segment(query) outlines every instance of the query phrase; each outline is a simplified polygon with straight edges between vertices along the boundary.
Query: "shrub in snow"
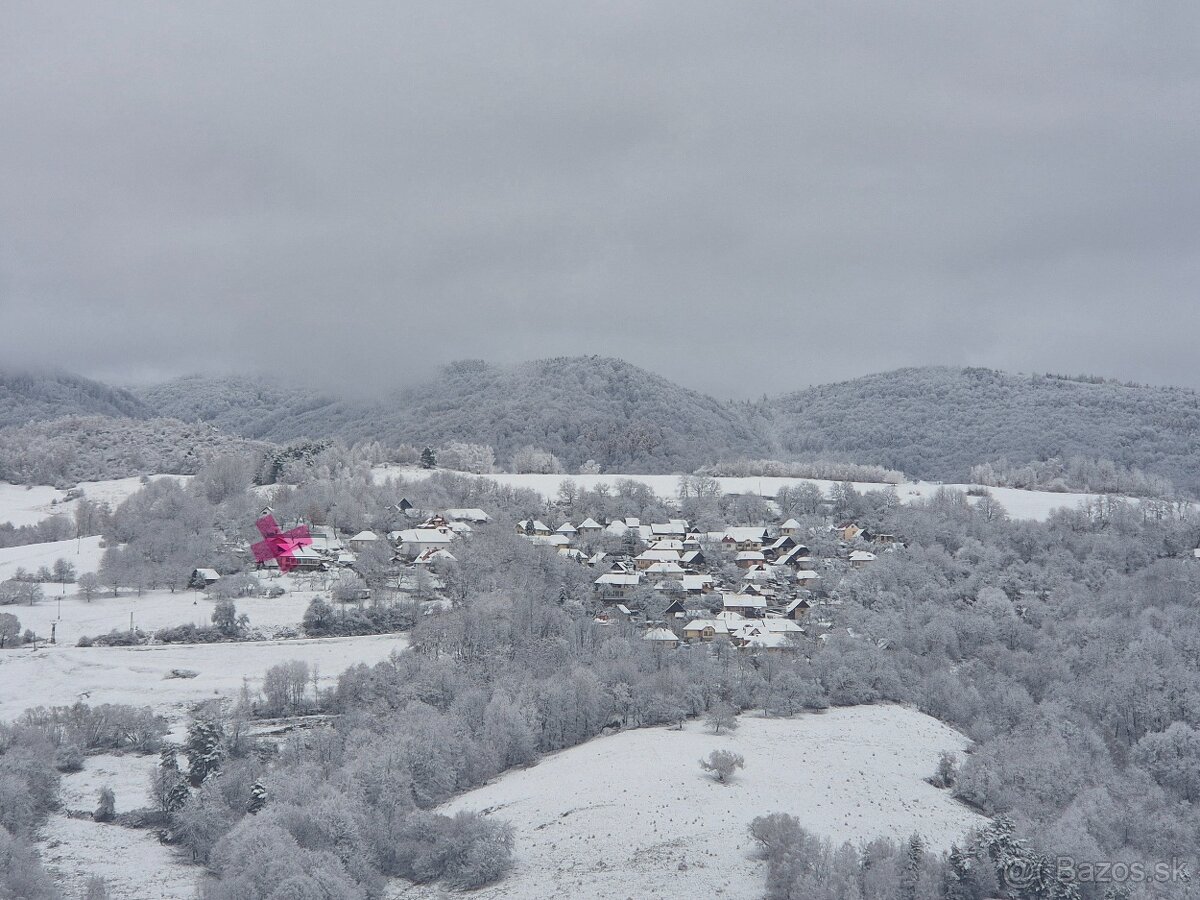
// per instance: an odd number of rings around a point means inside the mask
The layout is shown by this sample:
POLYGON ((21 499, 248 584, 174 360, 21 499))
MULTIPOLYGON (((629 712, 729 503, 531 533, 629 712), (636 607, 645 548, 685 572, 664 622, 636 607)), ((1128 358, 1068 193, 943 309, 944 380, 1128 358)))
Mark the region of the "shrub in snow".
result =
POLYGON ((397 861, 403 874, 412 880, 423 883, 439 880, 449 887, 466 890, 477 888, 495 881, 504 875, 512 865, 513 829, 508 823, 493 821, 474 811, 460 811, 452 817, 426 812, 414 812, 405 822, 397 861))
POLYGON ((111 788, 105 787, 100 790, 98 804, 97 808, 93 814, 93 819, 98 822, 111 822, 115 817, 115 795, 111 788))
POLYGON ((712 774, 717 781, 724 783, 730 780, 735 770, 744 768, 744 758, 739 754, 726 750, 713 750, 708 757, 700 760, 700 765, 703 770, 712 774))

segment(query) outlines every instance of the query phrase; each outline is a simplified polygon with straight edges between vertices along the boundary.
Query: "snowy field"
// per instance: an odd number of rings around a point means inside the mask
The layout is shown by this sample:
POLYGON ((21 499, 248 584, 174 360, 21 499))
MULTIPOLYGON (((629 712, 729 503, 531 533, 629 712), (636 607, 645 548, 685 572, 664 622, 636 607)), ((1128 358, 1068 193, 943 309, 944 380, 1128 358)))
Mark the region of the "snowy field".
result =
POLYGON ((359 637, 228 643, 200 645, 166 645, 80 648, 62 645, 35 650, 21 649, 0 653, 0 721, 15 719, 26 708, 39 705, 69 705, 80 699, 91 705, 114 703, 147 706, 177 722, 189 707, 198 702, 219 697, 235 698, 244 682, 255 690, 267 669, 281 662, 300 659, 319 669, 324 684, 332 684, 343 670, 357 663, 375 664, 408 645, 404 635, 374 635, 359 637), (194 678, 167 678, 173 669, 196 671, 194 678))
POLYGON ((152 830, 137 830, 66 816, 68 810, 91 812, 97 807, 99 790, 107 786, 114 791, 116 812, 121 813, 149 805, 148 792, 151 776, 159 758, 155 755, 109 754, 86 757, 83 771, 62 776, 60 795, 64 810, 53 815, 40 832, 39 850, 48 869, 67 890, 68 897, 81 896, 88 878, 96 874, 105 879, 115 900, 153 900, 194 897, 198 869, 184 864, 172 849, 159 843, 152 830))
MULTIPOLYGON (((688 897, 761 898, 765 874, 762 863, 750 857, 754 844, 746 829, 754 817, 780 811, 797 816, 803 826, 836 841, 860 842, 881 836, 899 841, 918 831, 939 851, 985 820, 923 780, 933 773, 941 750, 962 751, 969 743, 963 735, 916 711, 894 706, 844 708, 794 719, 741 718, 742 726, 731 735, 713 735, 697 722, 683 730, 649 729, 624 732, 563 751, 449 802, 440 811, 485 810, 514 824, 516 865, 505 881, 471 895, 488 900, 559 900, 563 898, 688 897), (743 754, 746 766, 725 786, 701 772, 696 760, 721 747, 743 754)), ((436 890, 396 884, 392 897, 436 897, 436 890)))
MULTIPOLYGON (((166 590, 146 591, 140 596, 124 590, 117 598, 105 590, 87 602, 69 583, 61 596, 59 584, 45 584, 45 598, 33 606, 16 605, 0 607, 0 611, 16 615, 23 629, 30 628, 42 638, 50 638, 52 625, 56 626, 55 637, 59 645, 75 645, 81 636, 95 637, 113 630, 128 630, 131 624, 145 632, 187 624, 211 626, 215 602, 201 592, 189 590, 172 592, 166 590)), ((240 598, 233 601, 238 613, 249 616, 250 628, 261 631, 266 638, 280 628, 298 629, 307 605, 319 592, 311 590, 290 591, 279 598, 240 598)))
MULTIPOLYGON (((11 522, 14 526, 31 525, 53 515, 73 516, 77 500, 64 501, 66 492, 47 486, 37 486, 29 487, 0 482, 0 522, 11 522)), ((139 476, 120 479, 79 483, 78 488, 82 490, 84 499, 107 503, 114 508, 142 487, 139 476)), ((184 482, 192 476, 155 475, 152 479, 175 478, 184 482)))
MULTIPOLYGON (((677 500, 680 475, 641 475, 633 474, 567 475, 517 474, 497 473, 481 476, 509 486, 532 489, 548 499, 556 498, 561 481, 569 479, 589 491, 599 484, 614 485, 617 480, 627 479, 643 483, 661 497, 677 500)), ((1061 493, 994 487, 988 489, 994 499, 1001 503, 1013 519, 1045 521, 1054 509, 1077 507, 1095 496, 1081 493, 1061 493)), ((726 494, 745 494, 752 493, 771 498, 784 486, 794 487, 804 483, 816 485, 827 497, 836 482, 827 480, 778 477, 724 477, 716 479, 726 494)), ((932 497, 942 486, 965 491, 972 485, 923 482, 905 482, 895 486, 901 501, 907 503, 932 497)), ((373 469, 374 478, 380 482, 390 477, 401 476, 411 479, 427 478, 430 471, 415 467, 380 466, 373 469)), ((855 482, 854 486, 860 491, 878 490, 888 486, 876 483, 855 482)), ((973 503, 978 498, 967 498, 973 503)))
MULTIPOLYGON (((75 566, 77 575, 97 571, 103 551, 100 536, 79 539, 0 548, 0 581, 13 577, 19 567, 33 574, 43 566, 51 569, 55 561, 61 558, 75 566)), ((58 593, 59 586, 55 584, 45 584, 44 589, 47 596, 58 593)), ((73 590, 74 585, 67 585, 68 591, 73 590)))

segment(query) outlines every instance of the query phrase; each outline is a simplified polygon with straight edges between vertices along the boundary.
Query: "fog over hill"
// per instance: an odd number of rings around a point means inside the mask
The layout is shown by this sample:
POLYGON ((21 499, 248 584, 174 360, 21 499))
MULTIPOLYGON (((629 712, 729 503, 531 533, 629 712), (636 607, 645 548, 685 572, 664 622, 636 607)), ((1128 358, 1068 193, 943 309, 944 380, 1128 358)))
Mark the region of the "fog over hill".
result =
POLYGON ((901 369, 750 402, 721 401, 624 362, 604 357, 565 357, 501 367, 472 359, 453 363, 383 399, 364 400, 286 386, 255 378, 187 377, 127 393, 73 376, 7 376, 1 383, 0 420, 9 425, 84 413, 139 418, 154 416, 211 424, 228 434, 274 442, 326 438, 438 447, 457 440, 492 445, 499 465, 506 465, 517 450, 531 444, 556 454, 571 471, 592 458, 606 471, 673 472, 737 458, 828 459, 883 465, 926 480, 966 481, 973 465, 1002 460, 1015 467, 1054 458, 1100 458, 1167 478, 1192 496, 1200 492, 1200 393, 1189 389, 1125 384, 1102 379, 1010 374, 988 369, 935 367, 901 369))
POLYGON ((74 415, 99 415, 140 418, 153 415, 147 406, 127 391, 111 387, 77 375, 53 371, 26 371, 0 370, 0 427, 26 424, 30 422, 74 415))

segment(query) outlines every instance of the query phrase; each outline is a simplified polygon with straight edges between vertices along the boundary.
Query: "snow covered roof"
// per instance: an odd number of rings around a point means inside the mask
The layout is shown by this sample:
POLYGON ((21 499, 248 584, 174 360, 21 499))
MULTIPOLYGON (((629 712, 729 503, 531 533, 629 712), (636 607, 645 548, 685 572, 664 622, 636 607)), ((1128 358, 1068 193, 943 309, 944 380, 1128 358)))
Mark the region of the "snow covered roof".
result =
POLYGON ((786 608, 786 612, 790 614, 803 604, 804 605, 809 605, 807 598, 801 597, 790 602, 786 608))
POLYGON ((598 577, 593 583, 598 584, 628 586, 635 586, 639 584, 641 579, 640 573, 609 572, 598 577))
POLYGON ((715 633, 728 634, 730 631, 728 624, 723 620, 712 618, 714 619, 694 619, 685 626, 685 631, 702 631, 707 628, 712 628, 715 633))
POLYGON ((754 609, 765 609, 767 605, 766 597, 750 594, 724 594, 722 598, 723 606, 727 609, 749 608, 754 609))
POLYGON ((655 562, 645 570, 647 574, 666 575, 684 575, 684 570, 677 562, 671 561, 655 562))
POLYGON ((558 533, 549 535, 531 535, 530 537, 533 541, 557 547, 564 547, 570 545, 570 539, 563 535, 558 533))
POLYGON ((765 529, 762 527, 753 526, 751 527, 733 527, 727 528, 723 534, 723 538, 739 543, 749 541, 762 543, 765 537, 765 529))
POLYGON ((738 562, 750 560, 757 561, 762 561, 765 559, 764 554, 760 551, 747 550, 738 552, 737 557, 738 562))
POLYGON ((655 535, 675 535, 682 536, 686 534, 686 523, 679 521, 674 521, 667 523, 651 523, 651 533, 655 535))
POLYGON ((815 571, 810 569, 801 569, 803 570, 798 570, 794 573, 794 577, 798 580, 804 580, 820 578, 820 574, 815 571))
POLYGON ((398 534, 398 540, 403 543, 419 544, 423 543, 434 544, 448 544, 453 540, 454 534, 448 529, 426 529, 419 528, 402 530, 398 534))
POLYGON ((419 564, 431 562, 436 560, 445 561, 454 561, 457 559, 446 550, 441 548, 430 547, 422 551, 413 561, 419 564))
POLYGON ((678 638, 673 632, 663 627, 659 627, 648 630, 643 636, 643 640, 666 642, 677 642, 678 638))
POLYGON ((215 569, 209 568, 196 568, 195 572, 201 577, 207 581, 217 581, 221 577, 215 569))
POLYGON ((679 552, 675 550, 666 550, 650 549, 642 552, 637 558, 638 560, 660 562, 678 562, 681 558, 679 552))
POLYGON ((781 525, 781 529, 797 530, 801 528, 800 523, 794 518, 789 518, 781 525))
POLYGON ((569 521, 565 522, 556 529, 557 533, 564 534, 576 534, 577 530, 569 521))
POLYGON ((360 532, 350 539, 352 541, 374 541, 378 540, 378 536, 373 531, 365 530, 360 532))
POLYGON ((678 552, 683 550, 683 542, 676 539, 665 539, 655 541, 650 548, 652 550, 673 550, 678 552))
POLYGON ((867 562, 876 560, 876 555, 867 551, 856 550, 852 552, 849 557, 850 562, 867 562))
POLYGON ((477 508, 455 508, 445 510, 443 514, 447 520, 480 523, 484 523, 490 521, 490 516, 482 510, 477 508))
POLYGON ((682 585, 685 590, 701 590, 707 585, 713 584, 713 579, 711 575, 703 574, 684 574, 682 577, 682 585))
POLYGON ((585 529, 590 529, 597 530, 603 528, 600 524, 590 517, 581 522, 578 527, 580 530, 585 529))

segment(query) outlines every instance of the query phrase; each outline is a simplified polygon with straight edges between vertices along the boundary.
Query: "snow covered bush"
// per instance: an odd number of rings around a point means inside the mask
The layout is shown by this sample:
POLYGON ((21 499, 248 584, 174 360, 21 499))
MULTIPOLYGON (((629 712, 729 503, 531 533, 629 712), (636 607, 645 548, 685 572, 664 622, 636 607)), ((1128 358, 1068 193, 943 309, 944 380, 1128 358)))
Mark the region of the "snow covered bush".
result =
POLYGON ((711 773, 716 780, 723 783, 728 782, 736 769, 744 768, 744 758, 739 754, 727 750, 719 749, 711 752, 708 757, 700 759, 700 767, 705 771, 711 773))

